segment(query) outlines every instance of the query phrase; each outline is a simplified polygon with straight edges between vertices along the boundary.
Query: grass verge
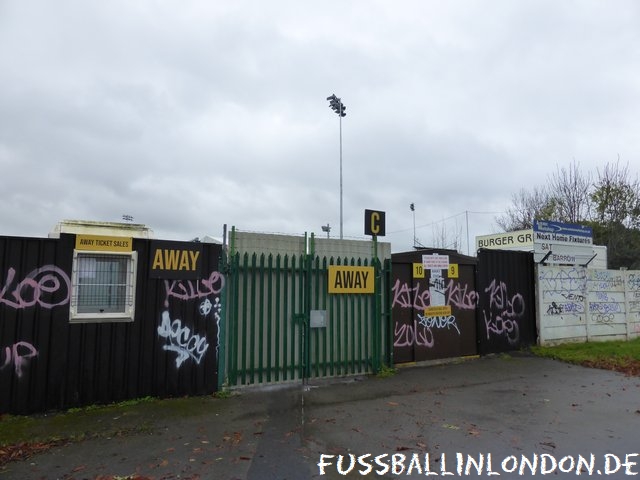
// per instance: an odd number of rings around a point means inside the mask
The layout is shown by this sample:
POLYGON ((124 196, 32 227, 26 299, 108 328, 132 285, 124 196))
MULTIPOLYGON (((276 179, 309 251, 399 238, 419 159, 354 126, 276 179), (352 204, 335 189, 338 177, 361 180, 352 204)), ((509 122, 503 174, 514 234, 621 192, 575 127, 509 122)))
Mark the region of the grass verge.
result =
POLYGON ((30 415, 26 416, 0 415, 0 475, 2 466, 11 461, 27 458, 36 453, 40 453, 56 446, 77 442, 91 438, 107 438, 124 437, 129 435, 150 434, 168 418, 188 417, 216 411, 221 400, 210 396, 159 399, 148 397, 106 405, 96 405, 45 414, 30 415))
POLYGON ((535 346, 531 348, 532 352, 539 356, 555 359, 588 367, 612 370, 635 376, 640 376, 640 337, 630 341, 617 341, 573 343, 545 347, 535 346))

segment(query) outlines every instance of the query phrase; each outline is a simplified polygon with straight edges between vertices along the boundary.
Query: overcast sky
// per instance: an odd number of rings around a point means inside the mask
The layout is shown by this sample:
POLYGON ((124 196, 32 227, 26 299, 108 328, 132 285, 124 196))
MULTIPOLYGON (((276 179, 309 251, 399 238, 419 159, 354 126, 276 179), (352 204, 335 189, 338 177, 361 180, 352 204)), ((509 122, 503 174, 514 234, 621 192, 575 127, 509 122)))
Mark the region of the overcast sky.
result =
POLYGON ((336 1, 223 0, 179 1, 0 0, 0 184, 3 200, 0 215, 0 235, 44 237, 62 219, 121 221, 124 214, 153 229, 157 238, 188 240, 200 235, 222 236, 223 224, 250 231, 325 235, 320 226, 331 224, 331 236, 339 236, 339 117, 330 109, 326 97, 335 93, 347 107, 343 125, 344 238, 364 239, 364 209, 385 210, 387 237, 395 252, 411 249, 415 220, 408 205, 415 203, 416 237, 429 247, 444 233, 461 241, 460 251, 473 253, 474 235, 499 232, 494 219, 510 206, 512 195, 522 188, 544 185, 551 173, 575 160, 588 172, 620 157, 636 174, 640 161, 640 3, 634 0, 336 1))

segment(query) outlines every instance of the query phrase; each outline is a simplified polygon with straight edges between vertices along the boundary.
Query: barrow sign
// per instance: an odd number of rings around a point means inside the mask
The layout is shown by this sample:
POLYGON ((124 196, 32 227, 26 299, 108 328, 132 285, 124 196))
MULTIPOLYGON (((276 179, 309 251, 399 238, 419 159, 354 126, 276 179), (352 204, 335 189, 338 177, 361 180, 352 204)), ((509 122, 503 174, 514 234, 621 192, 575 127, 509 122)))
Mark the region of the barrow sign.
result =
POLYGON ((562 265, 587 265, 596 256, 593 250, 592 229, 581 225, 562 223, 558 222, 534 220, 533 228, 534 242, 534 262, 539 263, 562 265))
POLYGON ((197 279, 201 277, 202 265, 202 245, 197 243, 156 240, 151 242, 150 267, 149 265, 150 278, 175 279, 197 279))
POLYGON ((329 265, 328 270, 328 294, 347 294, 351 293, 368 294, 374 293, 374 267, 348 266, 329 265))

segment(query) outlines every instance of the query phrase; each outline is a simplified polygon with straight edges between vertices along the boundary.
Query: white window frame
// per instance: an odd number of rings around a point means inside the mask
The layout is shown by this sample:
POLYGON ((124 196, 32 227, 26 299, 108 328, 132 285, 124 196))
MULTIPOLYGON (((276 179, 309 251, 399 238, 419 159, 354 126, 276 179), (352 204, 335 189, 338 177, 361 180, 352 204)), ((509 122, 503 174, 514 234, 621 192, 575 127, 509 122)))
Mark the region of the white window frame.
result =
POLYGON ((136 282, 137 264, 137 251, 126 252, 91 251, 81 250, 74 250, 71 283, 71 291, 70 312, 69 319, 70 323, 89 323, 112 322, 133 322, 135 313, 136 282), (78 301, 79 293, 82 287, 81 278, 80 265, 83 259, 99 258, 100 257, 110 256, 125 257, 128 259, 126 276, 125 297, 123 311, 113 312, 96 311, 94 312, 78 312, 78 301))

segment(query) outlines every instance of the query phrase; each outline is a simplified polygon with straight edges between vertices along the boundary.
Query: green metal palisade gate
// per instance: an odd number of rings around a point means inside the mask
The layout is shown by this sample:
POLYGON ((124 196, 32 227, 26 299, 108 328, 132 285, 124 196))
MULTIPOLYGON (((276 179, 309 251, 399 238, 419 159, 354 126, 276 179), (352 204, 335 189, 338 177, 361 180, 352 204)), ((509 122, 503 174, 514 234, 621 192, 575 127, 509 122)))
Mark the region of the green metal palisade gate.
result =
POLYGON ((355 259, 318 257, 313 253, 313 235, 310 241, 310 253, 301 255, 242 254, 236 253, 232 242, 225 270, 226 275, 224 312, 220 340, 221 367, 227 370, 218 374, 228 386, 271 383, 377 372, 383 364, 392 365, 393 337, 390 298, 390 259, 382 263, 377 259, 360 261, 355 259), (327 293, 328 265, 350 265, 373 266, 375 273, 375 293, 331 295, 327 293), (326 327, 310 328, 311 310, 325 311, 326 327))

